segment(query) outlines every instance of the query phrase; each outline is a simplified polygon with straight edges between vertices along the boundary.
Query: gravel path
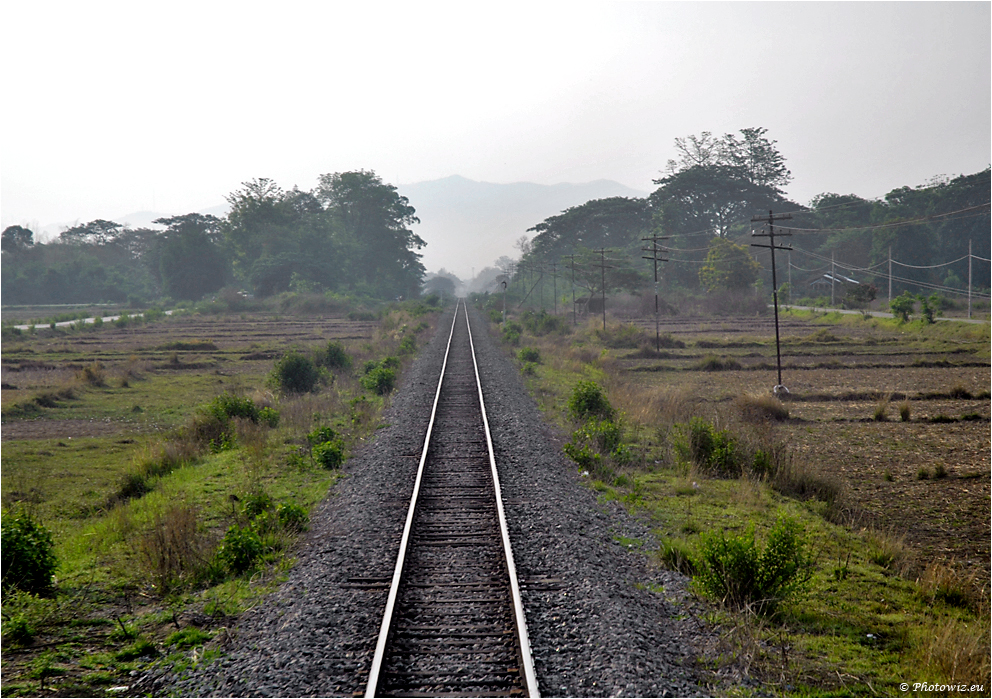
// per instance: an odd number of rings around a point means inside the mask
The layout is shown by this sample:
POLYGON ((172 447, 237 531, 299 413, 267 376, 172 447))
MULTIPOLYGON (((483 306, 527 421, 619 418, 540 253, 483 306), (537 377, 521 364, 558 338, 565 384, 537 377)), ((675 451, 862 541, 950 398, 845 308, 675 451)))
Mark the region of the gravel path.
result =
MULTIPOLYGON (((685 577, 649 567, 645 557, 617 543, 619 535, 649 541, 650 533, 613 503, 599 503, 595 492, 581 485, 573 464, 562 457, 559 444, 523 387, 518 371, 489 337, 478 316, 473 316, 473 329, 517 568, 521 581, 538 681, 543 696, 676 696, 699 695, 692 663, 707 632, 686 607, 685 577), (647 584, 660 585, 664 592, 648 592, 647 584)), ((363 692, 387 594, 384 588, 355 587, 354 578, 390 578, 451 321, 449 309, 435 337, 409 369, 383 420, 390 424, 346 464, 347 475, 314 514, 289 579, 261 605, 241 617, 225 655, 185 676, 162 675, 137 683, 136 691, 187 696, 349 696, 363 692)))

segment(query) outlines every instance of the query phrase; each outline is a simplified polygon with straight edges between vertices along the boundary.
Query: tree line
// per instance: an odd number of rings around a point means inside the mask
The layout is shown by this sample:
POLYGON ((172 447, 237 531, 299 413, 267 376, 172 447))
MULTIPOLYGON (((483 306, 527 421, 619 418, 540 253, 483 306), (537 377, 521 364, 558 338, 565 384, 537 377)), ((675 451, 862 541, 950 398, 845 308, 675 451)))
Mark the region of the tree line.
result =
POLYGON ((101 219, 66 229, 54 242, 36 243, 33 232, 20 226, 10 226, 2 232, 2 292, 5 305, 146 301, 155 299, 196 300, 232 284, 263 297, 286 291, 331 292, 382 299, 418 296, 425 269, 420 261, 425 242, 409 228, 418 221, 413 205, 371 170, 320 175, 315 190, 283 189, 271 179, 259 178, 246 183, 226 197, 230 210, 224 218, 195 213, 154 220, 165 230, 135 229, 101 219))
MULTIPOLYGON (((864 269, 881 266, 890 256, 908 264, 924 267, 968 255, 970 241, 974 255, 988 259, 990 250, 989 186, 990 170, 952 178, 937 178, 921 187, 898 187, 879 199, 868 199, 852 194, 823 193, 804 206, 788 199, 783 190, 792 178, 784 157, 764 128, 748 128, 718 138, 709 132, 675 139, 676 158, 669 161, 648 198, 616 197, 589 201, 548 218, 527 230, 534 238, 518 243, 522 253, 517 269, 549 271, 551 264, 575 273, 576 283, 594 296, 602 291, 637 290, 653 279, 651 243, 643 238, 659 236, 661 287, 690 291, 743 290, 763 283, 770 292, 771 272, 767 252, 757 257, 751 248, 752 218, 773 212, 793 217, 776 229, 791 236, 779 240, 821 258, 834 254, 847 265, 864 269)), ((966 288, 962 269, 940 268, 919 271, 914 279, 955 290, 966 288)), ((975 285, 988 290, 988 273, 975 285)))

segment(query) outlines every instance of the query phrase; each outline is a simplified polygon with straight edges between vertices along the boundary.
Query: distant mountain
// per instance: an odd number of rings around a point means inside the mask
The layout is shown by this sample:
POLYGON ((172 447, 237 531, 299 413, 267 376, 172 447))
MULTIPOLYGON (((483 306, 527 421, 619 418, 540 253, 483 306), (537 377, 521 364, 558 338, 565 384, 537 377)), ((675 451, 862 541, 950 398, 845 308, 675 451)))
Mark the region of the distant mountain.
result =
POLYGON ((585 203, 590 200, 619 196, 635 198, 648 196, 647 192, 638 191, 610 180, 599 180, 587 183, 544 185, 523 182, 506 184, 479 182, 455 175, 442 179, 397 186, 398 192, 409 199, 421 222, 413 230, 429 244, 422 250, 424 263, 429 271, 436 271, 442 267, 466 281, 471 278, 473 268, 477 273, 503 255, 519 256, 512 244, 523 235, 533 238, 527 229, 567 208, 585 203))
MULTIPOLYGON (((108 219, 134 229, 140 228, 163 229, 161 225, 152 223, 156 219, 185 214, 170 213, 147 211, 139 211, 108 219)), ((88 222, 80 219, 75 221, 49 224, 41 227, 34 231, 36 241, 41 242, 48 242, 58 238, 63 230, 88 222)), ((211 214, 220 218, 226 216, 230 205, 222 204, 200 210, 198 213, 205 214, 211 214)))

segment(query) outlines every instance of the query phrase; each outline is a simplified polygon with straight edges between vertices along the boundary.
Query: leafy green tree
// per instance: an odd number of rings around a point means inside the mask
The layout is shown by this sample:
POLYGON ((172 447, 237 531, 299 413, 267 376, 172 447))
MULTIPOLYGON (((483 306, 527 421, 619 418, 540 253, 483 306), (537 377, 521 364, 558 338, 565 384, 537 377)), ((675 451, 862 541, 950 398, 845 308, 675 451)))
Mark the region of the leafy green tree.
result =
POLYGON ((747 246, 736 244, 723 238, 716 237, 710 243, 706 261, 699 273, 700 282, 709 291, 714 291, 719 289, 736 290, 746 289, 757 281, 761 266, 752 256, 747 246))
POLYGON ((916 297, 907 291, 890 301, 889 306, 893 314, 903 322, 908 322, 915 306, 916 297))
POLYGON ((167 226, 167 230, 160 236, 159 267, 164 292, 170 297, 178 299, 199 299, 204 295, 218 290, 224 286, 227 276, 227 261, 220 246, 221 236, 221 220, 211 215, 192 213, 186 215, 156 219, 155 223, 167 226))
POLYGON ((3 230, 0 239, 0 249, 4 252, 10 252, 28 248, 34 244, 33 233, 31 230, 18 225, 13 225, 3 230))
POLYGON ((751 182, 740 168, 719 164, 693 167, 654 181, 660 187, 650 195, 650 202, 655 214, 655 220, 662 229, 676 235, 700 232, 711 232, 719 236, 727 237, 734 225, 747 225, 753 215, 773 209, 789 208, 784 198, 772 187, 751 182))
POLYGON ((314 195, 297 189, 284 191, 272 180, 261 178, 243 183, 241 188, 227 197, 231 209, 222 227, 225 244, 231 258, 235 276, 252 287, 259 296, 266 296, 290 289, 295 279, 299 287, 334 289, 343 263, 338 254, 339 247, 333 222, 314 195))
POLYGON ((530 243, 530 253, 525 259, 544 262, 556 261, 581 247, 589 249, 602 248, 623 249, 635 243, 639 246, 641 237, 651 228, 651 210, 647 200, 622 197, 613 197, 604 199, 592 200, 581 205, 568 208, 560 214, 549 217, 528 230, 537 234, 530 243))
POLYGON ((126 228, 121 224, 108 220, 97 219, 86 224, 74 226, 63 231, 59 237, 59 241, 65 244, 95 244, 100 245, 109 243, 120 236, 126 228))
POLYGON ((315 195, 326 211, 342 229, 343 252, 350 264, 340 271, 353 283, 360 282, 384 296, 403 296, 412 297, 418 295, 425 271, 418 251, 427 244, 407 227, 420 222, 408 199, 398 194, 395 187, 385 183, 372 171, 359 171, 321 175, 315 195))

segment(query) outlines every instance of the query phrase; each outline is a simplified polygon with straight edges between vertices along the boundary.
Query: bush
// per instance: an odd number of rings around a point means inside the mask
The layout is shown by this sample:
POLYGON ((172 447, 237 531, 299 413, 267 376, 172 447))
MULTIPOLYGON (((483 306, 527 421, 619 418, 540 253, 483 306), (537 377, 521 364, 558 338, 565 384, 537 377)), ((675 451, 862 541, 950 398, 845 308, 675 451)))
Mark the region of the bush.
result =
POLYGON ((243 500, 242 511, 249 519, 253 519, 273 507, 273 501, 270 495, 262 491, 256 491, 245 496, 243 500))
POLYGON ((321 379, 321 372, 313 361, 299 352, 292 351, 280 359, 275 365, 272 375, 272 382, 281 390, 288 393, 302 394, 315 391, 321 379))
POLYGON ((340 467, 344 460, 344 447, 343 442, 339 439, 318 444, 312 448, 313 457, 317 464, 326 469, 335 469, 340 467))
POLYGON ((256 561, 264 552, 263 542, 258 534, 250 528, 241 528, 233 525, 225 535, 217 552, 218 559, 225 568, 235 574, 241 574, 252 568, 256 561))
POLYGON ((518 359, 522 362, 541 363, 540 351, 538 349, 530 347, 524 347, 518 351, 518 359))
POLYGON ((379 395, 385 395, 391 392, 395 386, 396 378, 396 372, 391 368, 381 365, 377 365, 360 378, 360 383, 363 388, 379 395))
POLYGON ((312 447, 325 442, 329 442, 335 439, 337 435, 334 429, 330 427, 324 426, 316 429, 309 433, 306 438, 309 445, 312 447))
POLYGON ((694 579, 700 590, 709 597, 734 608, 750 608, 758 613, 772 612, 779 603, 801 592, 812 579, 814 563, 804 531, 798 521, 781 514, 769 533, 764 549, 760 550, 755 542, 753 524, 743 534, 727 536, 725 532, 712 532, 702 537, 699 556, 697 562, 698 569, 694 579))
POLYGON ((688 424, 676 424, 674 430, 674 447, 679 458, 685 462, 691 462, 719 477, 738 477, 744 472, 744 468, 751 460, 728 430, 718 430, 701 418, 693 417, 688 424))
POLYGON ((334 341, 330 341, 325 349, 318 356, 318 365, 332 369, 347 370, 352 366, 352 359, 340 342, 334 341))
POLYGON ((58 564, 54 549, 54 544, 51 533, 28 514, 22 513, 4 516, 0 525, 0 549, 2 549, 2 589, 6 592, 13 589, 40 595, 49 594, 53 591, 53 577, 58 564))
POLYGON ((570 332, 570 326, 568 321, 565 317, 549 314, 544 310, 537 312, 529 310, 523 313, 520 318, 522 324, 524 328, 533 335, 537 336, 541 336, 553 333, 562 334, 566 334, 570 332))
POLYGON ((400 342, 397 350, 399 353, 404 355, 409 354, 415 354, 417 345, 415 335, 409 334, 404 336, 400 342))
POLYGON ((602 341, 605 346, 612 348, 619 348, 636 349, 648 338, 639 326, 632 324, 621 324, 616 326, 609 326, 604 330, 596 330, 595 334, 602 341))
POLYGON ((567 406, 569 414, 574 420, 584 421, 591 417, 597 417, 602 419, 611 420, 615 417, 615 410, 600 388, 595 382, 587 380, 581 380, 576 384, 567 406))
POLYGON ((894 316, 904 322, 908 321, 915 307, 916 297, 908 292, 903 292, 902 295, 891 300, 889 304, 890 309, 894 316))
POLYGON ((278 411, 270 407, 266 406, 258 409, 258 418, 257 422, 264 424, 270 428, 274 428, 278 426, 280 416, 278 411))
POLYGON ((256 424, 259 420, 259 410, 252 400, 246 397, 240 397, 225 393, 217 397, 208 405, 208 409, 215 415, 223 420, 234 417, 239 417, 250 420, 256 424))
POLYGON ((277 515, 280 523, 283 528, 287 530, 300 532, 305 530, 309 518, 306 510, 302 507, 293 503, 284 503, 277 508, 277 515))
POLYGON ((518 323, 510 321, 505 324, 502 333, 503 341, 512 346, 519 346, 523 331, 523 327, 518 323))

